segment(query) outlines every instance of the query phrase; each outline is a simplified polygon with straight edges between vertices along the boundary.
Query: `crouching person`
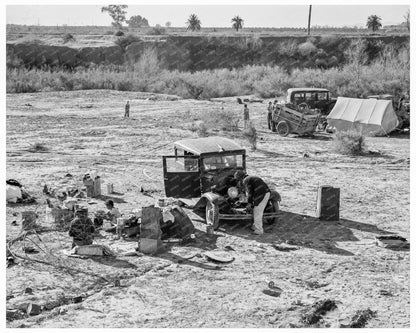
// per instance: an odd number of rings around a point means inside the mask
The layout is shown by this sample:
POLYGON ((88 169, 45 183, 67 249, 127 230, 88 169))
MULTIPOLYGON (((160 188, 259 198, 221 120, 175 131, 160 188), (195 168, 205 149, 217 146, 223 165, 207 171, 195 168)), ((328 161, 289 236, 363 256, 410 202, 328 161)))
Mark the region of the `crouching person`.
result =
POLYGON ((70 222, 69 236, 73 237, 72 248, 76 246, 89 245, 93 243, 94 234, 95 230, 92 220, 88 216, 88 210, 85 208, 80 208, 75 213, 75 218, 70 222))
POLYGON ((253 208, 253 215, 254 219, 253 230, 255 234, 259 235, 263 235, 263 215, 268 201, 270 197, 270 190, 266 183, 259 177, 255 176, 248 176, 243 170, 239 170, 235 173, 234 178, 240 182, 242 182, 242 186, 246 192, 248 204, 247 209, 253 208))

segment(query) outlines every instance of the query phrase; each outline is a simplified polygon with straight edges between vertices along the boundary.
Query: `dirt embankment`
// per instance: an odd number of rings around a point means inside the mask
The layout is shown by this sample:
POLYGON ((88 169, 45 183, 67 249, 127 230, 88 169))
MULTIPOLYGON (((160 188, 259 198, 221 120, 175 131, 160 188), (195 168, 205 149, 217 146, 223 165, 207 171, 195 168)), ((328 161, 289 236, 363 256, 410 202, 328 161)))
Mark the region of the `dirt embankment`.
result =
POLYGON ((341 65, 345 60, 345 52, 354 40, 364 38, 366 42, 366 51, 371 61, 378 54, 382 44, 391 44, 397 49, 409 42, 409 36, 376 36, 356 37, 329 35, 309 38, 305 36, 290 37, 286 36, 276 37, 228 37, 196 36, 171 36, 153 41, 149 40, 144 40, 132 43, 124 48, 115 44, 111 46, 79 47, 75 48, 69 43, 65 45, 49 45, 38 40, 30 41, 16 41, 7 43, 7 56, 20 58, 25 66, 39 68, 45 65, 70 67, 85 66, 92 64, 120 64, 137 61, 146 49, 151 48, 155 49, 162 64, 172 70, 200 70, 220 68, 233 68, 248 65, 277 65, 287 69, 295 68, 314 67, 326 68, 341 65))

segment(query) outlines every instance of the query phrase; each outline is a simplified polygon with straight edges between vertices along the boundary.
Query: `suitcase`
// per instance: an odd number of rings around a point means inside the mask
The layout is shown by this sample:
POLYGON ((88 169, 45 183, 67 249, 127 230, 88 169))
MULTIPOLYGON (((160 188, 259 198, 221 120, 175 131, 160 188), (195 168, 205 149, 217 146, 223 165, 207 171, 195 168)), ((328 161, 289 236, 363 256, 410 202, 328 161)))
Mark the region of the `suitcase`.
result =
POLYGON ((321 186, 318 188, 317 201, 317 216, 320 220, 331 221, 339 221, 340 196, 340 188, 335 188, 331 186, 321 186))

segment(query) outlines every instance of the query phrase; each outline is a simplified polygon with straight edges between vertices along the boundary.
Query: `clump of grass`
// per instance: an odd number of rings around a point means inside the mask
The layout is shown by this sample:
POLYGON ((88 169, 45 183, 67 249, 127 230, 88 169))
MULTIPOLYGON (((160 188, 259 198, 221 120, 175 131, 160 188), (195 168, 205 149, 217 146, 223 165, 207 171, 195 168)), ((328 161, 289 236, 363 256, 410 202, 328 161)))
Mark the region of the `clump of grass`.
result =
POLYGON ((162 35, 166 34, 166 32, 165 28, 164 28, 158 24, 156 24, 156 26, 152 28, 149 32, 150 35, 162 35))
POLYGON ((116 31, 114 35, 118 37, 123 36, 124 36, 124 32, 120 30, 117 31, 117 33, 116 31))
POLYGON ((202 117, 203 122, 208 128, 213 129, 217 129, 225 131, 229 131, 231 132, 238 131, 238 126, 240 119, 243 116, 235 110, 229 110, 221 109, 219 110, 215 109, 204 113, 202 117))
POLYGON ((49 148, 44 145, 45 144, 39 143, 34 143, 29 149, 30 152, 45 152, 49 151, 49 148))
POLYGON ((63 43, 67 43, 71 41, 75 41, 75 39, 73 35, 69 33, 67 33, 61 38, 63 39, 63 43))
POLYGON ((197 133, 199 137, 207 137, 208 135, 208 129, 205 123, 203 121, 201 122, 200 122, 197 128, 197 133))
POLYGON ((250 144, 252 149, 255 150, 257 149, 257 131, 253 122, 251 121, 250 121, 247 128, 243 131, 243 136, 247 139, 250 144))
POLYGON ((363 155, 365 148, 365 138, 361 132, 354 130, 350 130, 346 131, 340 131, 335 134, 334 147, 335 151, 342 154, 347 155, 363 155))

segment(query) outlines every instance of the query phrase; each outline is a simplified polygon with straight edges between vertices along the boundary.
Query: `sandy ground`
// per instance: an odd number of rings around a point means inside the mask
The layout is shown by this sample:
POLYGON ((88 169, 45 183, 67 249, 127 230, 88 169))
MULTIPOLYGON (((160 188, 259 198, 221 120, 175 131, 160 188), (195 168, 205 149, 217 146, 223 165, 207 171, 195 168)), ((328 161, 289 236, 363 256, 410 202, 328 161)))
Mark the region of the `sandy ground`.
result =
MULTIPOLYGON (((323 327, 338 327, 348 324, 357 310, 371 309, 377 313, 365 327, 390 327, 405 328, 410 326, 409 252, 391 250, 377 246, 375 237, 382 234, 396 233, 409 239, 410 202, 409 187, 409 137, 371 138, 367 140, 369 150, 380 151, 381 155, 354 157, 340 155, 332 150, 333 142, 329 136, 321 135, 313 138, 281 137, 267 130, 265 118, 266 104, 250 103, 249 107, 259 133, 258 150, 252 151, 240 133, 212 133, 232 137, 248 149, 247 172, 257 174, 276 186, 283 198, 279 222, 268 228, 263 236, 252 235, 244 223, 230 223, 222 225, 222 230, 208 236, 200 218, 189 212, 198 231, 196 240, 186 245, 170 245, 164 252, 154 256, 117 257, 112 259, 90 259, 68 258, 61 251, 69 248, 71 241, 65 232, 45 232, 24 242, 41 247, 39 254, 29 254, 30 258, 48 259, 62 268, 24 260, 7 269, 7 309, 15 309, 29 301, 45 307, 40 315, 8 321, 7 327, 59 328, 104 327, 305 327, 301 317, 316 301, 330 299, 336 301, 337 309, 328 312, 317 325, 323 327), (325 222, 315 219, 317 187, 326 184, 341 188, 341 221, 325 222), (235 260, 228 265, 209 262, 202 253, 211 249, 223 250, 228 245, 235 260), (271 244, 285 241, 298 245, 298 250, 287 252, 277 251, 271 244), (262 293, 270 280, 283 290, 279 298, 262 293), (72 304, 71 299, 76 296, 83 296, 82 303, 72 304), (24 293, 26 286, 32 288, 33 294, 24 293), (121 281, 120 287, 113 284, 116 279, 121 281)), ((154 199, 139 192, 140 186, 156 197, 163 195, 162 156, 172 152, 172 143, 178 139, 198 136, 191 128, 206 110, 221 107, 217 101, 170 100, 165 96, 141 93, 106 91, 79 91, 7 95, 7 178, 18 179, 39 202, 35 206, 7 205, 7 240, 19 234, 21 226, 20 212, 37 209, 39 216, 38 223, 46 227, 44 184, 52 188, 81 187, 83 174, 94 169, 103 177, 103 193, 107 182, 113 183, 116 194, 106 195, 87 205, 91 214, 99 209, 104 209, 104 200, 111 196, 123 213, 154 203, 154 199), (131 119, 122 119, 126 99, 131 102, 131 119), (45 152, 31 152, 30 147, 39 142, 49 149, 45 152)), ((108 245, 117 252, 135 248, 137 242, 114 240, 102 232, 95 242, 108 245)), ((234 98, 225 99, 225 109, 241 109, 234 98)), ((13 247, 18 253, 25 244, 18 241, 13 247)))

